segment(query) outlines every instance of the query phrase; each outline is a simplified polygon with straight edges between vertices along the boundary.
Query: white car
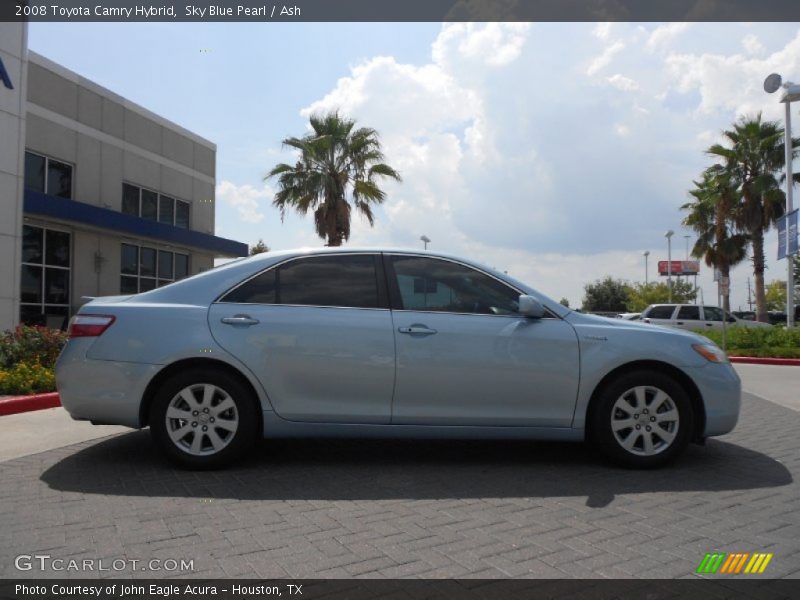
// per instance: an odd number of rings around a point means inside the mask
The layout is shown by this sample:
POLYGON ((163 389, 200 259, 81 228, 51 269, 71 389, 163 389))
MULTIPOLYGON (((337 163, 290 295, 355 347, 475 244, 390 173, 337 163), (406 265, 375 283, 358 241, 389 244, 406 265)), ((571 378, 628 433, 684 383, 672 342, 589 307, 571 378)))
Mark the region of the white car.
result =
POLYGON ((769 324, 741 319, 723 311, 720 307, 689 304, 655 304, 647 307, 642 314, 642 322, 675 327, 689 330, 708 329, 721 329, 723 324, 723 314, 727 316, 726 323, 728 327, 767 328, 773 327, 769 324))

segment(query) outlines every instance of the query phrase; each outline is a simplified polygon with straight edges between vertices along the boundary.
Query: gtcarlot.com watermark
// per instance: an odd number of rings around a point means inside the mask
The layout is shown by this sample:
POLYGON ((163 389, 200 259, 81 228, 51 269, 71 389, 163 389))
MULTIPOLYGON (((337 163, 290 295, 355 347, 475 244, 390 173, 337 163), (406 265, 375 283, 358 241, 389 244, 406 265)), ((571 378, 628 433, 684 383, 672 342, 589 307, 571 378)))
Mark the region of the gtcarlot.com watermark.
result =
POLYGON ((139 571, 168 572, 179 572, 194 571, 194 559, 153 559, 147 560, 118 558, 114 559, 96 558, 68 559, 55 557, 45 554, 22 554, 15 557, 14 566, 19 571, 88 572, 106 572, 139 571))

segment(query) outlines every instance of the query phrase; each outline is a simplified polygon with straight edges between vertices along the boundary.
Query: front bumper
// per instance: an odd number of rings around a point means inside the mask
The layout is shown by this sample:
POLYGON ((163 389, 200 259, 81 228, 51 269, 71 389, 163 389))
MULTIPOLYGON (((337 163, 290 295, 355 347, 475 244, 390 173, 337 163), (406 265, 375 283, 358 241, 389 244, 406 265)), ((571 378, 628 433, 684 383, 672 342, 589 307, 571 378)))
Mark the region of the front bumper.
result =
POLYGON ((718 364, 710 363, 701 367, 684 368, 685 372, 690 376, 697 386, 702 397, 705 411, 705 426, 702 437, 718 436, 728 433, 734 429, 738 421, 740 412, 742 391, 740 378, 730 363, 718 364))
POLYGON ((141 399, 148 384, 162 366, 156 365, 88 359, 86 353, 94 338, 73 338, 67 343, 56 365, 56 382, 62 405, 73 418, 79 420, 87 420, 101 424, 121 425, 136 428, 141 427, 140 416, 141 399))

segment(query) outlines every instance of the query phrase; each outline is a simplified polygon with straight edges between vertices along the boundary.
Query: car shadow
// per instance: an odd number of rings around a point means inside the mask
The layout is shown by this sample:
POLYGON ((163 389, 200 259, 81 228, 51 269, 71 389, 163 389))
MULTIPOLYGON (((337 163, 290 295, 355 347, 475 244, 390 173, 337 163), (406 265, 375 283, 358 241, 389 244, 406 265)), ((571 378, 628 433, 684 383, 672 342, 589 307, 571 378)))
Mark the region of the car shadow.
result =
POLYGON ((661 492, 742 490, 786 486, 794 481, 786 466, 764 454, 726 441, 710 440, 705 447, 690 446, 685 455, 673 465, 653 471, 630 471, 609 465, 586 444, 511 441, 335 440, 268 440, 257 445, 246 460, 227 470, 201 472, 180 470, 165 462, 144 430, 104 439, 60 460, 41 475, 41 480, 55 490, 116 496, 227 498, 247 500, 341 500, 535 497, 587 497, 587 507, 606 507, 617 495, 661 492))

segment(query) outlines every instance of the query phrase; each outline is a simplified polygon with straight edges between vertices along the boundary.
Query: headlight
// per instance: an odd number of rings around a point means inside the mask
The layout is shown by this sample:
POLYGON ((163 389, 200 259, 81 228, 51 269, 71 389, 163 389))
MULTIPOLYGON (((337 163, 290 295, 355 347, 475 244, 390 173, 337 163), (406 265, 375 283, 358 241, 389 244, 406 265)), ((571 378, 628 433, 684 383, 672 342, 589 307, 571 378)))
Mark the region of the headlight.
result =
POLYGON ((708 344, 693 344, 692 347, 695 351, 709 361, 715 363, 727 363, 729 360, 725 352, 715 345, 710 343, 708 344))

